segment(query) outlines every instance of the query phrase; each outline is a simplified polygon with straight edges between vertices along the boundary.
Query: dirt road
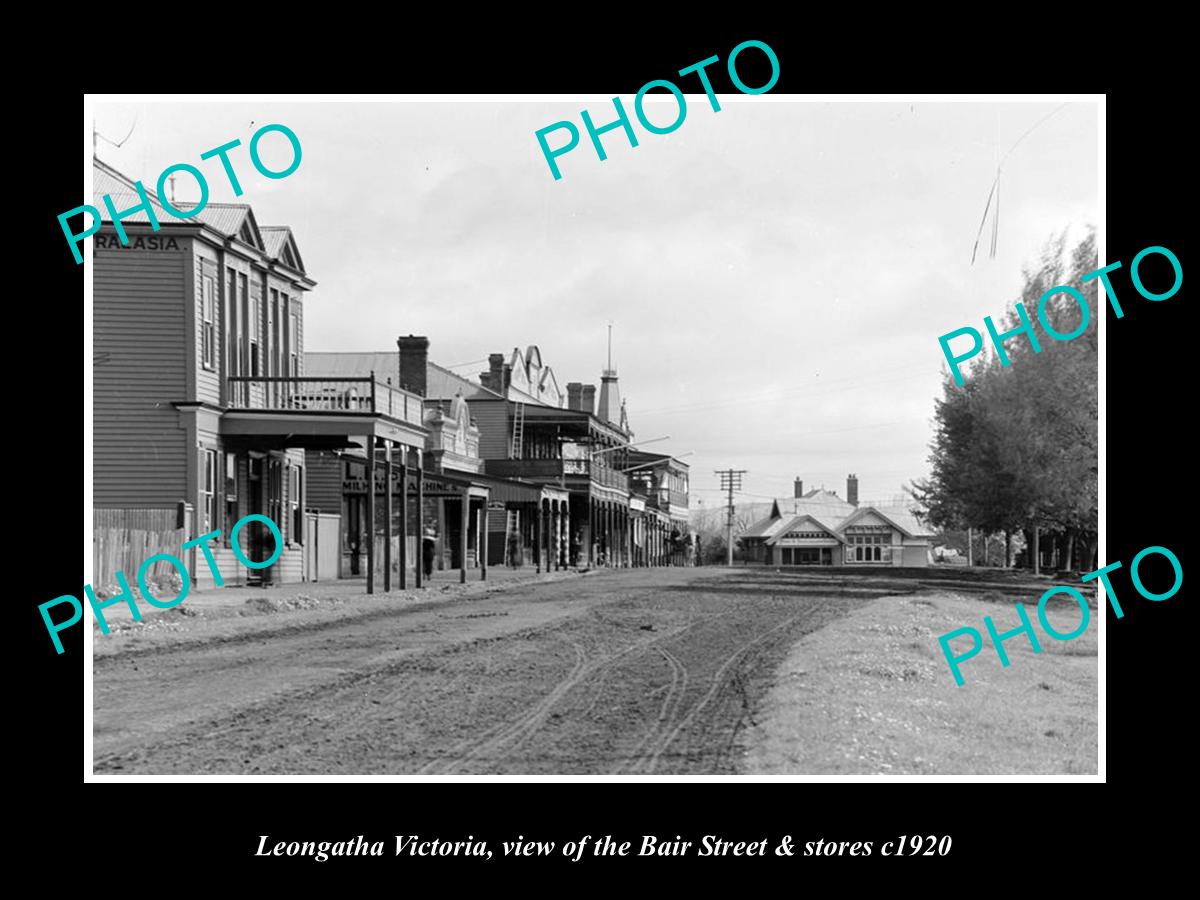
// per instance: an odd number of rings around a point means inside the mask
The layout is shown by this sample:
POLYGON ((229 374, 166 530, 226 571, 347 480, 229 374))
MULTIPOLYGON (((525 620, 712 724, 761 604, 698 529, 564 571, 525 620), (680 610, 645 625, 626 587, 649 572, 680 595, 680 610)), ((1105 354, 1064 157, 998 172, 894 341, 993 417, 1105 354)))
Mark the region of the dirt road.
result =
POLYGON ((741 741, 782 657, 796 640, 882 595, 913 592, 918 584, 837 579, 801 580, 766 570, 700 569, 617 570, 450 600, 385 602, 349 610, 335 620, 297 623, 280 614, 242 634, 196 636, 169 646, 137 647, 96 655, 94 665, 94 756, 96 773, 545 774, 726 774, 740 771, 744 750, 741 741))

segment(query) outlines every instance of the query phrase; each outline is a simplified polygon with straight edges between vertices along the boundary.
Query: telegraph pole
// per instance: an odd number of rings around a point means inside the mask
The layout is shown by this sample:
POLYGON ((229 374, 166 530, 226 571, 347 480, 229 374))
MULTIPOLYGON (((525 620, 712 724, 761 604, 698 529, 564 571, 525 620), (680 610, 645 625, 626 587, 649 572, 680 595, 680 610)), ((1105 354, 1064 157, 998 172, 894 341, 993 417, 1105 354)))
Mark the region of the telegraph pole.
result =
POLYGON ((746 470, 735 470, 731 468, 727 470, 714 470, 715 474, 719 474, 721 481, 721 490, 727 491, 728 500, 727 507, 727 565, 732 567, 733 561, 734 491, 740 491, 742 475, 746 474, 746 470))

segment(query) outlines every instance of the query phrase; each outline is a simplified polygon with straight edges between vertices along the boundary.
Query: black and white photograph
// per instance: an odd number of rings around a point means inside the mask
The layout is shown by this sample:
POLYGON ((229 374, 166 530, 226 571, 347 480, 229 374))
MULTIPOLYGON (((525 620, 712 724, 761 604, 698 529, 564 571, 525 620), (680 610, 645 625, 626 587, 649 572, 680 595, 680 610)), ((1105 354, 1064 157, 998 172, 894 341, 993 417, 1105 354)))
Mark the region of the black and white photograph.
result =
MULTIPOLYGON (((1109 609, 1100 513, 1101 324, 1117 296, 1127 309, 1169 296, 1177 258, 1161 247, 1106 274, 1103 95, 794 95, 766 89, 747 48, 745 85, 722 69, 715 93, 692 72, 637 96, 87 95, 90 191, 62 224, 64 257, 80 259, 88 293, 85 437, 91 556, 85 590, 42 606, 47 646, 82 628, 87 652, 89 781, 248 776, 630 779, 916 780, 964 776, 1103 781, 1101 622, 1109 609)), ((1177 559, 1159 553, 1126 564, 1163 598, 1177 559)))

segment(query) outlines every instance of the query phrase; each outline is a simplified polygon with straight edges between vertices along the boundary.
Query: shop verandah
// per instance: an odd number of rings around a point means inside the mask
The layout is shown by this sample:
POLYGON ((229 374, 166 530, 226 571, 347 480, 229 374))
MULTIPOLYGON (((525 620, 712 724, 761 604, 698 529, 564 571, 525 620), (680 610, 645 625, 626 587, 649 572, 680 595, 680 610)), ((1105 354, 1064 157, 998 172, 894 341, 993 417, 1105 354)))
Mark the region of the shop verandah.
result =
POLYGON ((417 445, 424 440, 419 397, 375 381, 373 374, 367 378, 323 379, 300 377, 230 377, 225 379, 228 407, 201 401, 174 402, 187 446, 196 448, 186 466, 186 494, 179 502, 180 513, 172 523, 187 538, 221 529, 210 549, 219 580, 193 547, 184 558, 194 585, 201 589, 213 582, 266 585, 314 580, 317 576, 316 549, 324 523, 309 513, 313 474, 306 463, 313 454, 376 443, 417 445), (231 547, 236 522, 251 514, 273 522, 277 538, 258 520, 240 529, 237 548, 231 547), (264 561, 275 552, 276 561, 265 568, 248 568, 241 560, 264 561))
POLYGON ((570 496, 568 491, 553 486, 484 475, 471 475, 477 483, 486 484, 490 492, 488 526, 490 532, 488 561, 490 565, 517 569, 532 566, 536 572, 561 570, 570 567, 569 544, 570 496))
POLYGON ((335 483, 329 473, 336 473, 341 516, 341 561, 337 576, 346 579, 364 577, 368 594, 380 586, 384 592, 422 586, 431 573, 458 569, 460 581, 466 581, 468 569, 479 569, 481 579, 486 579, 489 553, 487 520, 489 488, 464 475, 423 471, 424 453, 420 448, 378 442, 373 450, 373 478, 367 479, 368 460, 364 452, 353 451, 319 455, 308 462, 317 478, 323 473, 330 488, 335 483))
MULTIPOLYGON (((341 572, 343 578, 365 577, 368 594, 380 585, 384 591, 422 585, 429 580, 442 581, 441 573, 457 572, 457 581, 466 582, 469 571, 477 570, 480 581, 489 578, 489 568, 532 566, 536 572, 567 569, 568 492, 552 487, 454 471, 424 471, 425 452, 411 447, 376 447, 374 493, 367 492, 366 457, 355 453, 337 454, 335 465, 344 468, 341 480, 344 557, 341 572), (366 540, 370 521, 374 521, 373 540, 366 540)), ((328 456, 309 465, 328 466, 328 456)))

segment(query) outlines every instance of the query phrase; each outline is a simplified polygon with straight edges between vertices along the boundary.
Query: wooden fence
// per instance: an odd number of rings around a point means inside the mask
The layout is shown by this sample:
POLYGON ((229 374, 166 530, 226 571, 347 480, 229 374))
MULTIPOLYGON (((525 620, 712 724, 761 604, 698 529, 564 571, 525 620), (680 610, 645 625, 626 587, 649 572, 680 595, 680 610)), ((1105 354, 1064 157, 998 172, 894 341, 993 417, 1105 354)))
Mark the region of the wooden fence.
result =
MULTIPOLYGON (((95 588, 116 584, 116 571, 123 571, 129 584, 136 589, 137 573, 144 560, 153 555, 162 553, 172 555, 186 563, 182 549, 192 517, 190 505, 186 512, 185 528, 176 528, 177 509, 95 509, 93 513, 93 545, 94 551, 92 583, 95 588)), ((147 581, 166 581, 178 572, 170 562, 160 561, 153 565, 147 575, 147 581)))

